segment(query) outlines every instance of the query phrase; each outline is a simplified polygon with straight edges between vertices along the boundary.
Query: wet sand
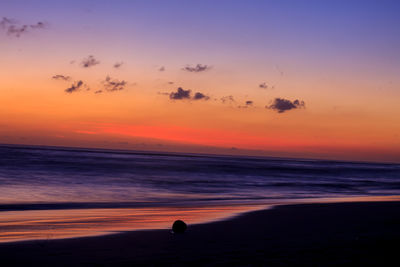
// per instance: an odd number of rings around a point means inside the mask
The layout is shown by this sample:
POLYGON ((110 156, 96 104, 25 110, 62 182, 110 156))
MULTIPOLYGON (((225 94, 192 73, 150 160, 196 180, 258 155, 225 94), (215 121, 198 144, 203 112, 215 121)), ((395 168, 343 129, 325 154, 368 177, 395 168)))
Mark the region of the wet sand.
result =
POLYGON ((109 266, 123 265, 130 266, 146 265, 169 266, 219 266, 223 265, 246 266, 399 266, 400 226, 400 202, 354 202, 350 203, 303 204, 279 206, 272 209, 247 213, 230 220, 196 225, 190 225, 186 233, 181 235, 173 235, 167 230, 150 230, 136 231, 104 236, 70 239, 8 243, 0 244, 1 266, 78 266, 82 265, 109 266))

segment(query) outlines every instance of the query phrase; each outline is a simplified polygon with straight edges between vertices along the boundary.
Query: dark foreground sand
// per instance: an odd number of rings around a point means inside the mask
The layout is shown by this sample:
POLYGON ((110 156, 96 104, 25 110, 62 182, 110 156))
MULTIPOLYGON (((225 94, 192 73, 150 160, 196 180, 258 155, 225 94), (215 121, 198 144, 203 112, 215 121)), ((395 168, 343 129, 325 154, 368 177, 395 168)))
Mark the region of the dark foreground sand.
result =
POLYGON ((0 266, 17 266, 66 266, 89 265, 104 266, 135 265, 212 266, 232 265, 237 266, 389 266, 400 266, 400 202, 370 202, 361 203, 308 204, 280 206, 270 210, 251 212, 231 220, 200 225, 190 226, 184 235, 172 235, 168 230, 140 231, 106 236, 63 240, 40 241, 0 244, 0 266))

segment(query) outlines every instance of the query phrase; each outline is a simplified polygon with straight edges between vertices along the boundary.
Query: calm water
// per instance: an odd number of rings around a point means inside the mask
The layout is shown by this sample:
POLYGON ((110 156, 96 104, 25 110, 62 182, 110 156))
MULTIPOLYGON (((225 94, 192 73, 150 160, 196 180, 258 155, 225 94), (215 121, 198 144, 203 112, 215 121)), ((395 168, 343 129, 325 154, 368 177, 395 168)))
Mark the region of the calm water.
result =
MULTIPOLYGON (((64 217, 79 213, 77 221, 81 224, 86 215, 98 211, 96 225, 100 225, 111 211, 128 211, 133 214, 145 211, 146 217, 164 214, 167 221, 174 216, 180 216, 179 210, 188 212, 205 210, 211 219, 224 217, 231 206, 231 211, 242 211, 244 206, 253 207, 260 204, 282 203, 304 199, 400 195, 400 164, 360 163, 331 161, 212 156, 173 154, 139 153, 104 150, 72 149, 29 147, 0 146, 0 211, 3 215, 0 221, 0 242, 3 235, 4 240, 43 238, 43 236, 27 237, 26 230, 32 231, 34 221, 46 215, 52 218, 41 222, 48 231, 52 221, 60 223, 64 217), (169 209, 173 214, 169 218, 166 214, 169 209)), ((155 227, 148 222, 139 227, 124 227, 128 229, 157 228, 166 226, 155 227)), ((101 232, 114 230, 112 225, 101 232)), ((85 234, 72 234, 68 236, 78 236, 85 234)), ((118 218, 119 224, 124 218, 118 218)))

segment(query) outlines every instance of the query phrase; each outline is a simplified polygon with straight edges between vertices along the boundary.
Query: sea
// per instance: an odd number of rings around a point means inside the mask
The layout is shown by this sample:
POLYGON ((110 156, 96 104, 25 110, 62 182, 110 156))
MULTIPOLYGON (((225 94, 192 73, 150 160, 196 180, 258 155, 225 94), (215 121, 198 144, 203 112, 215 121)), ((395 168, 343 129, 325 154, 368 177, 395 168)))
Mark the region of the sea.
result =
POLYGON ((202 223, 230 218, 244 212, 289 203, 307 203, 341 201, 380 200, 396 200, 400 194, 400 164, 278 158, 190 154, 54 147, 11 145, 0 145, 0 242, 10 242, 32 240, 46 241, 61 238, 71 238, 146 229, 168 229, 175 219, 183 219, 190 224, 202 223))

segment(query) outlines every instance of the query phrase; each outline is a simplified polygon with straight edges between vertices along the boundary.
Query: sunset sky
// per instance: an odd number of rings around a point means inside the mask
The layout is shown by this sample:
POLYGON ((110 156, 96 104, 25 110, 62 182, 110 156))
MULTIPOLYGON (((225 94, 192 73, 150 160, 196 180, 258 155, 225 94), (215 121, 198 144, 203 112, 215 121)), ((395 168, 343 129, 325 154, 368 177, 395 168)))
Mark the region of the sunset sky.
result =
POLYGON ((35 1, 1 0, 0 6, 0 143, 170 151, 198 153, 212 153, 375 161, 400 162, 400 1, 234 1, 83 1, 35 1))

